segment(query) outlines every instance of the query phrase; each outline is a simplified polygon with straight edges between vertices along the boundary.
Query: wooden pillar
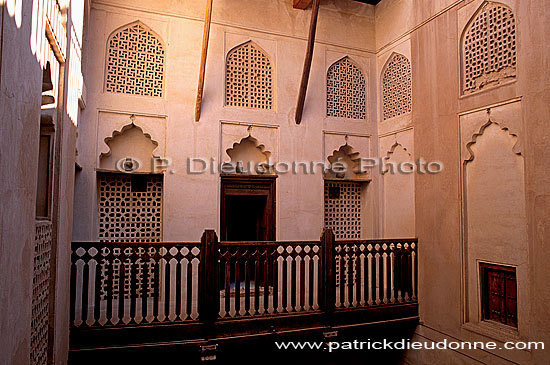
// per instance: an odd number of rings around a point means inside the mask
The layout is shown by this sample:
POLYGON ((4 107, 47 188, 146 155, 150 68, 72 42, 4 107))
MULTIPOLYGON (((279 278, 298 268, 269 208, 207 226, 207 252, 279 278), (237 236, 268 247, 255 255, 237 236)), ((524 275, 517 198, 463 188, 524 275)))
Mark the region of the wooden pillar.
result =
POLYGON ((211 22, 212 4, 213 0, 207 0, 207 4, 203 35, 200 70, 199 73, 198 89, 197 92, 195 114, 195 121, 199 121, 201 112, 202 100, 204 85, 205 72, 209 39, 210 28, 211 22))
POLYGON ((335 309, 335 292, 336 288, 335 277, 334 243, 335 238, 332 230, 328 228, 324 228, 320 239, 321 247, 321 284, 320 288, 321 288, 319 295, 322 303, 321 308, 325 313, 332 313, 335 309))
POLYGON ((214 322, 218 316, 220 304, 219 284, 218 283, 219 277, 218 273, 219 267, 218 260, 219 256, 218 245, 218 238, 214 230, 205 230, 201 238, 199 273, 199 302, 198 311, 200 320, 206 323, 214 322))
POLYGON ((319 7, 320 0, 313 0, 312 12, 309 31, 308 42, 301 81, 298 97, 295 118, 296 124, 300 124, 301 122, 308 83, 311 66, 314 47, 315 37, 317 22, 319 7))

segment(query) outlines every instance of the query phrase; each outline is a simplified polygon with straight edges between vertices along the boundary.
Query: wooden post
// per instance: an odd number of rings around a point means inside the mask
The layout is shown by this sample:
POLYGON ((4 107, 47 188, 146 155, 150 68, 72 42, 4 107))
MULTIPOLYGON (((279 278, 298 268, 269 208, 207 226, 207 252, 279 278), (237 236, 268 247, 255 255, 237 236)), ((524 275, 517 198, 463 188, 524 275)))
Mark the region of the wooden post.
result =
POLYGON ((320 0, 313 0, 312 10, 309 33, 308 42, 301 81, 298 98, 295 118, 296 124, 300 124, 302 117, 305 99, 308 83, 314 47, 316 29, 318 14, 320 0))
POLYGON ((201 238, 199 274, 199 305, 198 310, 200 320, 207 323, 214 322, 218 316, 220 303, 219 286, 218 282, 219 278, 218 272, 219 266, 218 238, 214 230, 205 230, 201 238))
POLYGON ((335 292, 336 288, 335 277, 334 243, 334 235, 331 229, 327 228, 324 228, 320 239, 321 245, 322 282, 321 285, 322 289, 319 294, 322 301, 321 309, 326 313, 332 313, 335 309, 335 292))
POLYGON ((195 121, 199 121, 201 112, 201 108, 204 85, 205 72, 210 29, 211 22, 212 4, 213 0, 207 0, 207 4, 203 35, 200 70, 199 75, 198 88, 197 93, 195 113, 195 121))

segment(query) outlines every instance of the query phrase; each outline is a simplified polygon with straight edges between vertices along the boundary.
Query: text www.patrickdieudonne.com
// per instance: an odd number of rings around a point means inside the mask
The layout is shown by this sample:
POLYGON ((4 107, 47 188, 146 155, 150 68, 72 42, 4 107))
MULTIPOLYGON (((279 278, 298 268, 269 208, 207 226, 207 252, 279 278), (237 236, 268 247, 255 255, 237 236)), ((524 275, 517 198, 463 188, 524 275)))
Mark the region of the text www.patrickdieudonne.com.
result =
POLYGON ((519 341, 515 342, 511 341, 500 344, 491 341, 485 342, 451 341, 445 340, 437 342, 427 341, 413 341, 406 339, 395 341, 388 341, 384 339, 379 341, 361 341, 357 340, 351 341, 328 342, 302 341, 283 341, 275 342, 277 350, 324 350, 331 352, 341 350, 418 350, 422 349, 433 350, 473 350, 477 349, 484 350, 494 350, 498 349, 511 350, 543 350, 545 346, 544 342, 525 342, 519 341))

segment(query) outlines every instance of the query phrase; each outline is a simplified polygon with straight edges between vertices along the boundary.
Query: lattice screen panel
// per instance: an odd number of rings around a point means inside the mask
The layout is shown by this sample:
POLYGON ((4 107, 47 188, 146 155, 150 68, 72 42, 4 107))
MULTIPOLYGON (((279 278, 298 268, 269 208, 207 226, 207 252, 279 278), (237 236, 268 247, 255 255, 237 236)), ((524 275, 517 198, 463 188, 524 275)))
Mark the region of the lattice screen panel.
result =
POLYGON ((120 242, 159 242, 162 238, 162 196, 163 184, 162 176, 154 175, 115 175, 103 174, 98 177, 99 195, 99 240, 105 242, 113 241, 120 242))
POLYGON ((136 23, 120 30, 109 39, 107 46, 105 90, 109 92, 148 96, 163 97, 165 50, 157 36, 140 24, 136 23))
POLYGON ((272 68, 270 60, 264 53, 249 42, 242 45, 232 50, 227 57, 226 72, 226 105, 231 106, 262 109, 272 109, 273 101, 272 68))
POLYGON ((325 227, 333 230, 336 239, 360 239, 361 233, 361 183, 350 182, 325 181, 324 212, 324 219, 325 227))
POLYGON ((355 119, 366 119, 366 103, 365 78, 359 68, 352 63, 347 56, 331 65, 327 73, 327 116, 355 119))
POLYGON ((52 223, 48 221, 41 221, 36 223, 35 229, 34 250, 33 280, 32 285, 31 349, 30 358, 30 364, 47 364, 48 338, 49 297, 50 269, 50 257, 52 242, 52 223))
POLYGON ((497 82, 503 79, 516 77, 516 26, 513 13, 510 8, 494 3, 487 3, 481 10, 470 24, 464 36, 463 53, 464 76, 463 85, 463 92, 468 93, 476 91, 489 84, 497 82))
POLYGON ((412 108, 412 81, 410 61, 404 56, 400 54, 394 54, 388 64, 384 72, 382 80, 383 106, 383 120, 388 119, 411 112, 412 108))

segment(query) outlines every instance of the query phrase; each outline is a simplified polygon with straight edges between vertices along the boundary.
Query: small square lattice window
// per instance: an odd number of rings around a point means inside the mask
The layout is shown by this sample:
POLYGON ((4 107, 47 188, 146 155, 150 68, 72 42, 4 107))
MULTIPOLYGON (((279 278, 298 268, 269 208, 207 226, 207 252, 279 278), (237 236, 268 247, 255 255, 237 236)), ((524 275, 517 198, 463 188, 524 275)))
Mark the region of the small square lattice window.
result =
POLYGON ((412 108, 412 100, 411 96, 412 90, 412 82, 410 61, 404 56, 399 54, 394 54, 389 61, 382 77, 383 109, 383 120, 388 119, 411 112, 412 108))
POLYGON ((113 241, 120 242, 159 242, 162 237, 162 191, 163 183, 162 176, 154 175, 142 175, 138 176, 111 174, 103 174, 98 177, 99 197, 99 240, 105 242, 113 241))
POLYGON ((257 47, 253 43, 248 42, 231 50, 227 56, 226 71, 226 105, 230 106, 263 109, 272 109, 273 102, 272 71, 272 66, 268 57, 257 47))
POLYGON ((463 93, 469 93, 477 91, 491 84, 498 84, 500 81, 516 77, 516 27, 514 15, 511 9, 503 5, 489 2, 480 9, 466 28, 463 39, 463 93))
POLYGON ((139 23, 134 23, 112 33, 108 41, 106 62, 105 89, 108 92, 157 97, 163 97, 165 50, 159 38, 145 26, 139 23))
POLYGON ((361 235, 361 183, 351 182, 325 181, 325 187, 324 210, 324 226, 333 230, 336 239, 360 239, 361 235))
POLYGON ((354 119, 366 119, 366 106, 365 77, 359 68, 353 64, 349 58, 345 57, 331 65, 327 73, 327 116, 354 119))

